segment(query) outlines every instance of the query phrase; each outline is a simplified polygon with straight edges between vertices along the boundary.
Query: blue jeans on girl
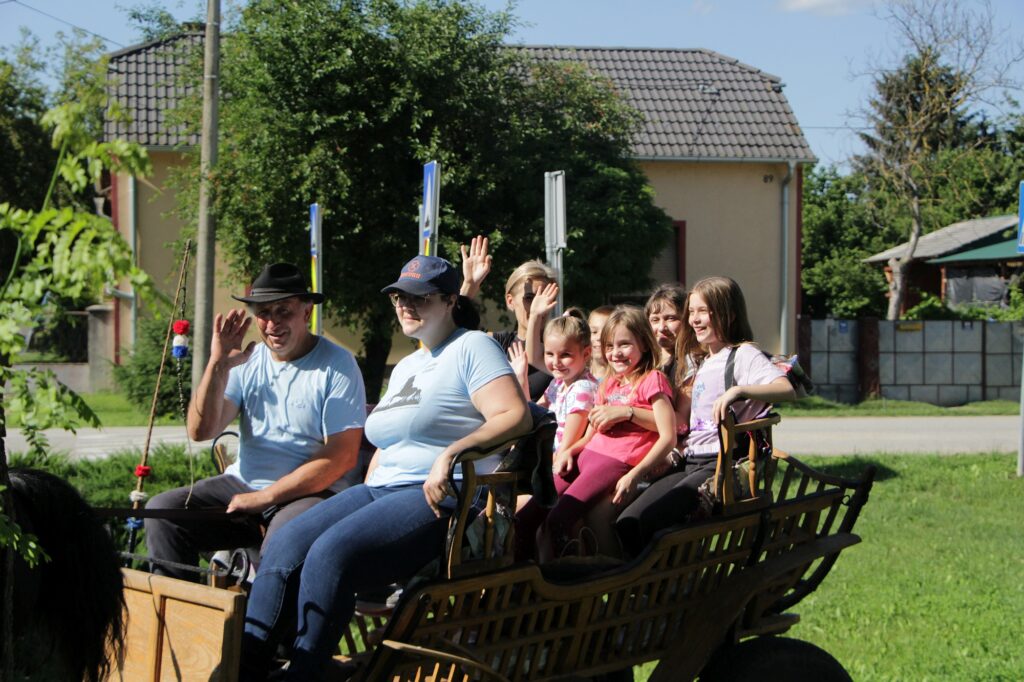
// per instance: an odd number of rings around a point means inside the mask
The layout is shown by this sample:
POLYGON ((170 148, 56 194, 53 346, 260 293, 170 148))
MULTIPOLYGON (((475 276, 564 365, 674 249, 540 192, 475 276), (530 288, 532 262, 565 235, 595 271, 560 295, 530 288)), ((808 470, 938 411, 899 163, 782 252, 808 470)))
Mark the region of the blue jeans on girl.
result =
MULTIPOLYGON (((391 488, 356 486, 345 490, 293 519, 273 537, 267 546, 249 598, 241 659, 241 680, 264 680, 276 647, 294 623, 296 628, 287 680, 319 680, 343 632, 354 612, 356 592, 381 587, 412 576, 442 552, 448 521, 447 515, 437 518, 427 504, 420 484, 391 488)), ((450 513, 454 501, 448 497, 446 511, 450 513)))

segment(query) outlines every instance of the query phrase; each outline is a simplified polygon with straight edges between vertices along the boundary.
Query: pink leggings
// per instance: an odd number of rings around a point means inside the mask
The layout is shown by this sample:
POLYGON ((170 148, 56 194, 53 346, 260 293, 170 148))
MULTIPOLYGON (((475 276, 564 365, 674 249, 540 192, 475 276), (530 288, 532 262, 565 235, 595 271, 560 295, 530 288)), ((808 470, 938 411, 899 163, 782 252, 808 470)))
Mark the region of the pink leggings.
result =
POLYGON ((535 556, 535 538, 537 529, 543 524, 545 534, 552 544, 555 556, 559 556, 571 537, 576 526, 582 519, 590 508, 610 493, 619 479, 633 468, 629 465, 617 459, 584 449, 578 457, 574 471, 563 476, 558 475, 554 477, 555 488, 559 496, 555 506, 548 510, 532 499, 516 515, 516 560, 524 560, 535 556))

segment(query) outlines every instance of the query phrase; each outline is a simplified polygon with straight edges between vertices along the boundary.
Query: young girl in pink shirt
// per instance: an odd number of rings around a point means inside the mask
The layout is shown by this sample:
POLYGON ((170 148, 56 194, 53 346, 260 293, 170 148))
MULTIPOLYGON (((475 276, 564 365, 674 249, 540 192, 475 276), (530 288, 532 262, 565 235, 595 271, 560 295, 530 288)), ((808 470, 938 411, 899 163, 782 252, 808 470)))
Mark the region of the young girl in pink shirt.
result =
POLYGON ((673 390, 667 377, 656 369, 659 357, 659 348, 643 311, 633 306, 620 306, 612 312, 602 330, 601 342, 610 373, 598 391, 597 405, 624 405, 630 407, 631 417, 612 425, 602 432, 590 425, 581 439, 562 448, 568 456, 553 467, 555 486, 560 498, 550 512, 532 500, 518 512, 516 527, 518 558, 529 558, 528 547, 539 526, 538 548, 539 558, 543 561, 560 555, 573 535, 576 526, 590 507, 610 493, 614 503, 619 503, 635 490, 638 483, 657 468, 676 443, 676 435, 673 390), (657 431, 651 431, 633 422, 633 409, 653 410, 657 431))

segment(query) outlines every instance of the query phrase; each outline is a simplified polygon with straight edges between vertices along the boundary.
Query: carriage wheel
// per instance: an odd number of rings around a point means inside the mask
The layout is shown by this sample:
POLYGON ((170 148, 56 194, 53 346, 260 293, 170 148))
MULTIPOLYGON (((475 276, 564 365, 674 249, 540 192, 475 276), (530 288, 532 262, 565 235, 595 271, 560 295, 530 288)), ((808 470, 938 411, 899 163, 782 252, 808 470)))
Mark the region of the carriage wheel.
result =
POLYGON ((718 652, 698 678, 702 682, 750 682, 768 680, 780 682, 851 682, 851 677, 837 660, 823 649, 804 641, 783 637, 763 636, 741 642, 737 645, 724 648, 718 652))

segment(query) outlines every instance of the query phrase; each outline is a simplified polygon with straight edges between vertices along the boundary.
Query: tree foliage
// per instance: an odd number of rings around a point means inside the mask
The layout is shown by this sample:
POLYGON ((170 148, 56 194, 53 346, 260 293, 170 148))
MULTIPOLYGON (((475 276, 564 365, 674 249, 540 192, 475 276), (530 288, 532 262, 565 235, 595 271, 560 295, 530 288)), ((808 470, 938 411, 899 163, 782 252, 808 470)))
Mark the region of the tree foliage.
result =
MULTIPOLYGON (((644 288, 650 263, 670 235, 670 220, 654 205, 643 175, 628 158, 630 140, 639 123, 636 113, 621 103, 608 84, 564 65, 530 63, 521 51, 503 47, 513 19, 462 2, 445 0, 341 2, 312 0, 281 10, 278 2, 258 0, 248 5, 223 45, 219 160, 215 178, 219 243, 243 281, 270 261, 307 259, 307 205, 315 200, 325 207, 323 260, 328 313, 343 323, 364 329, 364 371, 371 396, 379 387, 394 328, 394 312, 379 291, 416 250, 416 224, 424 161, 439 160, 443 173, 440 222, 441 256, 458 257, 458 246, 480 230, 489 234, 499 272, 543 254, 543 171, 567 171, 569 253, 566 277, 568 299, 583 305, 596 305, 611 293, 644 288)), ((502 285, 500 274, 487 282, 485 292, 493 298, 502 285)), ((192 198, 198 181, 194 167, 183 196, 192 198)))
POLYGON ((804 222, 801 277, 804 294, 805 312, 817 316, 854 317, 883 314, 885 281, 879 269, 864 263, 862 259, 889 246, 899 236, 868 196, 869 189, 862 173, 852 173, 843 177, 835 167, 813 168, 804 182, 804 222))
POLYGON ((843 177, 835 168, 813 169, 804 185, 803 281, 806 313, 845 316, 885 314, 893 318, 903 307, 905 275, 920 236, 958 221, 1015 212, 1018 180, 1024 176, 1024 127, 1017 103, 1006 96, 1000 108, 1010 112, 992 120, 982 107, 989 93, 1014 84, 1006 78, 1006 69, 1021 59, 1021 49, 997 56, 1002 38, 987 7, 967 6, 955 0, 893 0, 885 5, 884 13, 902 40, 903 53, 894 66, 874 70, 875 90, 864 111, 871 130, 860 135, 867 151, 851 159, 852 170, 843 177), (906 242, 910 249, 889 264, 894 275, 889 285, 877 267, 864 265, 862 258, 906 242), (884 307, 884 293, 889 293, 889 307, 884 307))
POLYGON ((32 65, 16 58, 12 60, 0 59, 0 156, 4 161, 0 166, 0 203, 13 201, 31 206, 41 206, 56 156, 41 120, 46 108, 46 90, 33 76, 32 65))
POLYGON ((906 51, 895 67, 877 69, 874 79, 875 94, 869 101, 865 116, 873 132, 861 135, 870 151, 856 160, 877 191, 886 193, 907 225, 907 252, 890 260, 891 276, 887 317, 894 320, 901 310, 906 291, 906 274, 921 235, 941 225, 933 223, 928 207, 938 203, 940 185, 949 185, 949 163, 962 154, 984 145, 987 136, 973 125, 968 110, 984 101, 992 90, 1014 85, 1006 76, 1010 67, 1024 57, 1024 52, 1018 44, 1009 55, 996 54, 1003 46, 989 5, 978 7, 955 0, 890 0, 885 7, 885 18, 895 28, 906 51))

